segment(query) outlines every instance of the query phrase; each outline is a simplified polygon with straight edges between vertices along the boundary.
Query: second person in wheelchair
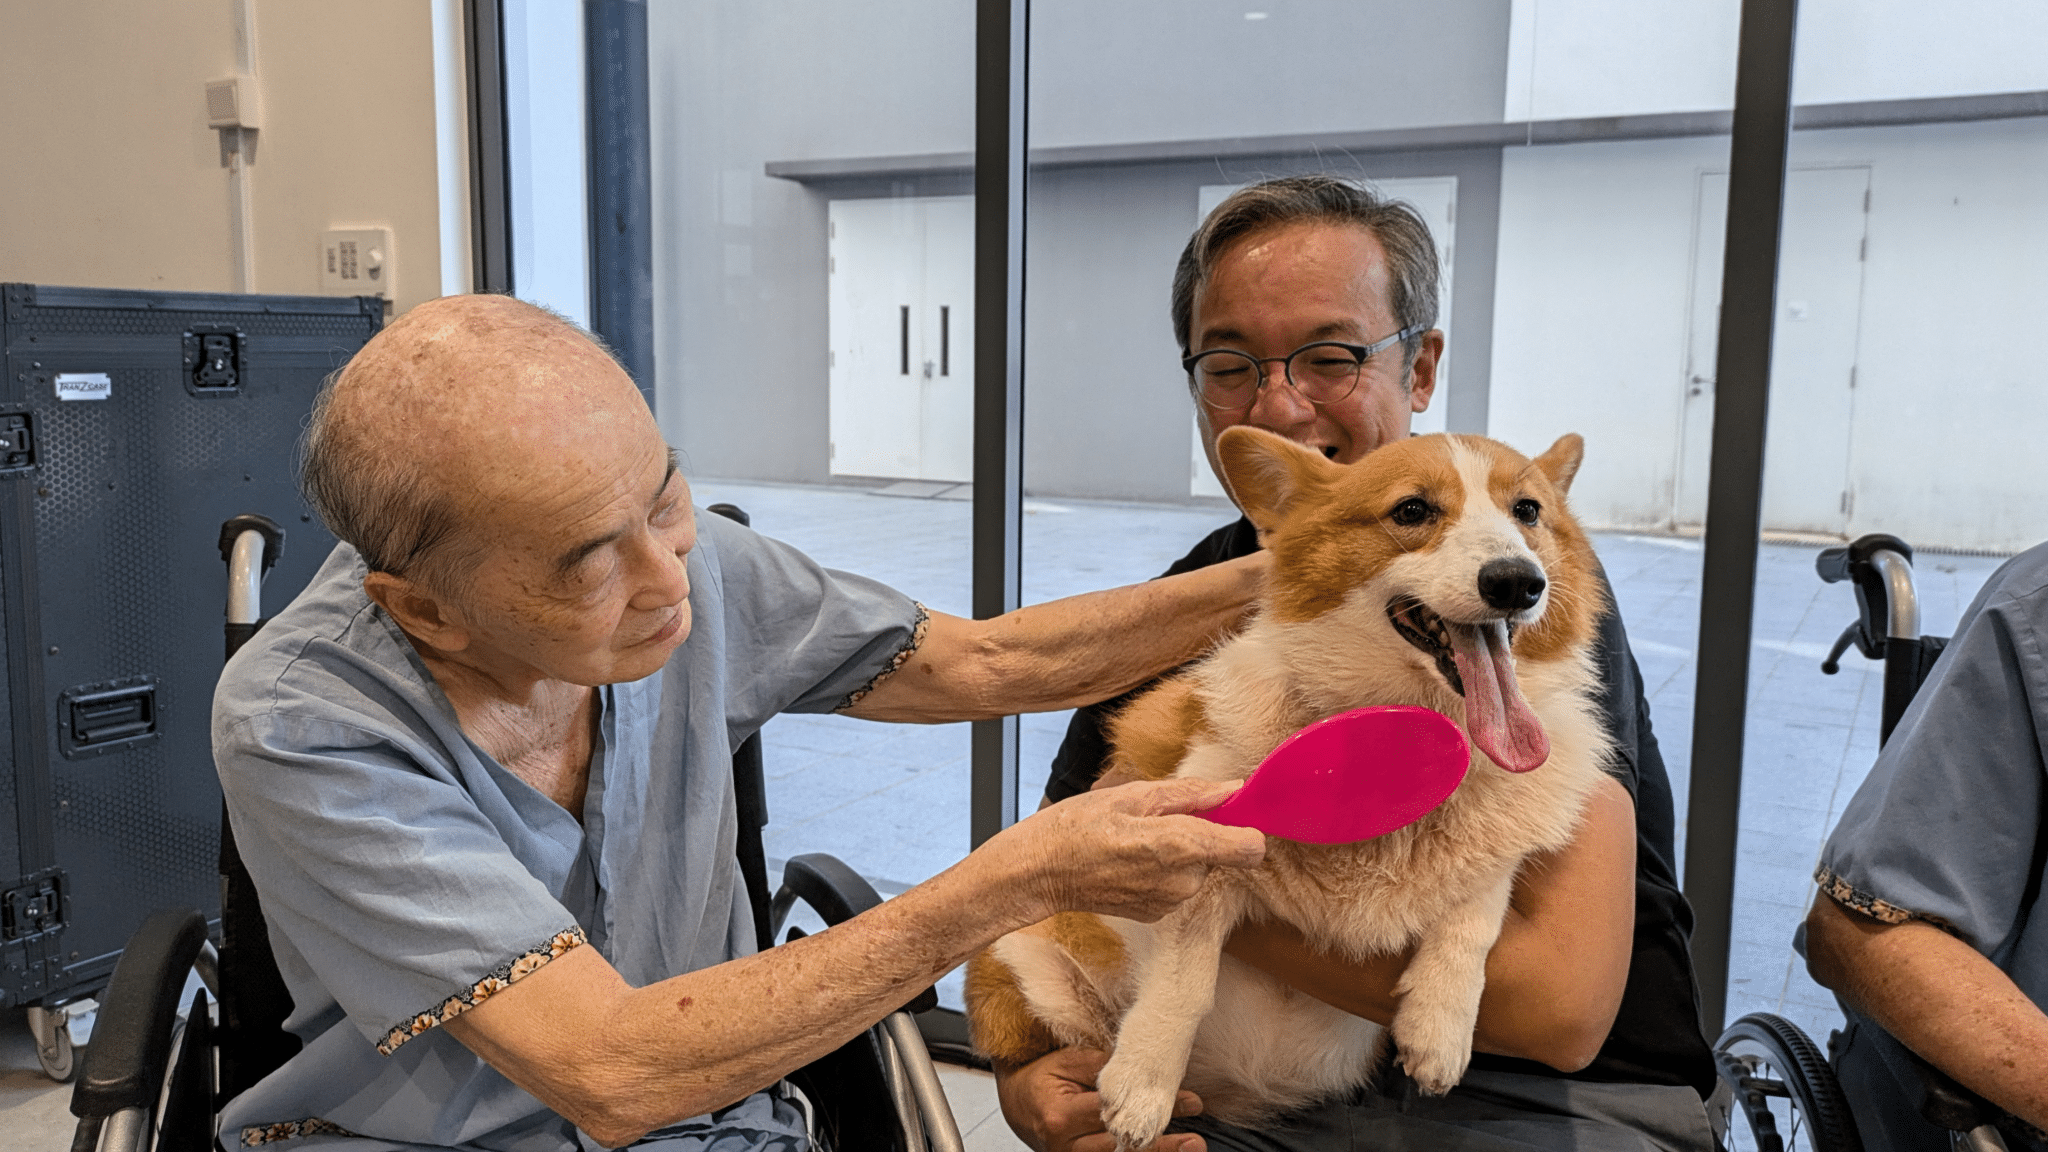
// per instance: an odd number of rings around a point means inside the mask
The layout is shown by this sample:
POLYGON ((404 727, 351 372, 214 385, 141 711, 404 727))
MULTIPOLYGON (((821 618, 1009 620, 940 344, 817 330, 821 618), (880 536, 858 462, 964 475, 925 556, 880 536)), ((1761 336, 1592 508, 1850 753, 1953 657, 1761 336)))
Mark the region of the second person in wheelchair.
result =
POLYGON ((2009 561, 1986 583, 1831 834, 1815 877, 1821 887, 1805 925, 1804 944, 1815 979, 1835 991, 1850 1015, 1835 1063, 1867 1148, 1891 1152, 1947 1150, 1950 1134, 1917 1115, 1918 1081, 1901 1044, 2021 1121, 2000 1123, 2012 1147, 2048 1148, 2048 921, 2034 918, 2048 870, 2048 544, 2009 561))
POLYGON ((634 384, 600 348, 566 322, 506 297, 456 297, 418 307, 374 339, 323 393, 307 437, 307 493, 342 543, 305 591, 228 664, 215 702, 214 743, 234 833, 261 897, 303 1050, 223 1109, 223 1143, 374 1150, 431 1147, 554 1152, 601 1146, 791 1150, 810 1147, 801 1110, 777 1080, 846 1042, 1000 935, 1065 909, 1154 918, 1195 890, 1209 869, 1257 864, 1264 837, 1181 815, 1220 802, 1232 785, 1177 781, 1104 792, 1022 821, 940 876, 841 926, 760 955, 736 863, 732 749, 778 711, 835 711, 878 720, 933 723, 1071 706, 1124 691, 1189 658, 1235 625, 1261 583, 1263 560, 1252 557, 1172 580, 1060 601, 977 623, 934 613, 879 583, 829 569, 721 517, 693 515, 687 486, 634 384))

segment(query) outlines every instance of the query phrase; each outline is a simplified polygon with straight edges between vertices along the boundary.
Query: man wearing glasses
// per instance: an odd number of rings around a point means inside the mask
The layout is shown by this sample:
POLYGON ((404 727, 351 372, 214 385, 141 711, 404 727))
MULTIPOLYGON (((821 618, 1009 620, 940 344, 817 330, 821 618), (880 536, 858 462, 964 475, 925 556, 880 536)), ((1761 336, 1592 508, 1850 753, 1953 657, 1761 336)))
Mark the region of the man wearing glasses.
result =
MULTIPOLYGON (((1160 1148, 1273 1150, 1343 1148, 1704 1150, 1714 1146, 1702 1102, 1715 1084, 1712 1056, 1698 1026, 1697 993, 1686 944, 1693 918, 1674 880, 1672 796, 1620 619, 1610 610, 1599 625, 1600 704, 1618 753, 1573 845, 1525 870, 1487 969, 1471 1069, 1461 1086, 1441 1099, 1422 1096, 1393 1063, 1358 1097, 1313 1108, 1264 1133, 1230 1128, 1198 1116, 1200 1101, 1183 1091, 1178 1120, 1160 1148)), ((1445 338, 1436 327, 1439 277, 1436 250, 1423 221, 1408 207, 1331 176, 1270 180, 1233 193, 1199 227, 1181 257, 1172 288, 1172 316, 1211 463, 1217 434, 1239 423, 1269 429, 1348 464, 1409 433, 1410 419, 1430 402, 1445 338)), ((1034 1148, 1082 1151, 1110 1148, 1092 1083, 1107 1054, 1070 1048, 998 1073, 1006 1118, 1034 1148)), ((1226 950, 1327 1002, 1384 1025, 1392 1020, 1405 953, 1355 964, 1314 951, 1289 925, 1262 923, 1239 928, 1226 950)), ((1078 711, 1052 768, 1048 804, 1093 788, 1107 760, 1104 720, 1129 696, 1078 711)), ((1256 531, 1242 518, 1207 537, 1168 571, 1190 571, 1258 551, 1256 531)))

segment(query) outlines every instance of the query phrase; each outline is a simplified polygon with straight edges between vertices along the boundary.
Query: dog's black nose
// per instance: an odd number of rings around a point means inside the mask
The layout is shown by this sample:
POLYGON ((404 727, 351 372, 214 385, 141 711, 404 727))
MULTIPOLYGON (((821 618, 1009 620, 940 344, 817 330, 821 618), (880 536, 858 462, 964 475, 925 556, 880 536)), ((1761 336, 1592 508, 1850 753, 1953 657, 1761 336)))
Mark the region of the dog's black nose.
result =
POLYGON ((1503 558, 1489 561, 1479 570, 1477 583, 1480 595, 1489 606, 1505 612, 1523 611, 1535 606, 1548 584, 1540 568, 1530 560, 1521 558, 1503 558))

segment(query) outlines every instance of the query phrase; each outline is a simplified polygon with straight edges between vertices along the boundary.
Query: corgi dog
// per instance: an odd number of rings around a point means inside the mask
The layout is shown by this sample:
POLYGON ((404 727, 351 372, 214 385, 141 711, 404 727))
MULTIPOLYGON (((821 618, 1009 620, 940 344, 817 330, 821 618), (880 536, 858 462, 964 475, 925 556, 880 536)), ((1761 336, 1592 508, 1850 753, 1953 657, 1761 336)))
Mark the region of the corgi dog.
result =
POLYGON ((1180 1086, 1200 1094, 1211 1117, 1246 1126, 1365 1085, 1386 1031, 1406 1071, 1426 1093, 1444 1094, 1461 1080, 1469 1061, 1487 957, 1500 932, 1518 870, 1532 856, 1566 847, 1576 832, 1611 749, 1595 704, 1595 622, 1606 605, 1591 545, 1566 508, 1566 493, 1583 457, 1582 438, 1568 434, 1533 460, 1498 442, 1470 435, 1426 435, 1392 443, 1347 466, 1267 431, 1238 426, 1221 433, 1217 448, 1230 487, 1274 561, 1269 584, 1253 622, 1206 657, 1133 702, 1111 724, 1111 769, 1140 778, 1244 779, 1283 739, 1313 721, 1363 705, 1428 706, 1460 724, 1474 750, 1466 778, 1446 802, 1414 824, 1360 844, 1314 845, 1270 838, 1264 863, 1249 871, 1215 869, 1198 893, 1154 924, 1069 912, 1001 938, 969 963, 966 998, 974 1042, 995 1061, 1017 1065, 1064 1046, 1112 1051, 1099 1079, 1104 1118, 1120 1149, 1145 1148, 1164 1131, 1180 1086), (1253 918, 1287 921, 1320 950, 1355 959, 1415 949, 1398 984, 1399 1004, 1389 1030, 1322 1002, 1222 952, 1233 926, 1253 918))

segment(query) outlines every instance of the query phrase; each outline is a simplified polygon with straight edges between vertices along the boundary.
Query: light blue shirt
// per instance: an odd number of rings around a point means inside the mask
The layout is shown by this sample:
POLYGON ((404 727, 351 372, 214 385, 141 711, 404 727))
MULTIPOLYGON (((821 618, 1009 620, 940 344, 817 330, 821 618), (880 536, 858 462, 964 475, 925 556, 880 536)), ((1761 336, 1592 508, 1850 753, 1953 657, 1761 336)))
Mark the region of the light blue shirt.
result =
MULTIPOLYGON (((752 917, 736 864, 731 751, 777 712, 843 708, 909 655, 923 635, 924 609, 875 581, 822 568, 791 548, 700 510, 698 545, 689 556, 693 632, 658 674, 606 688, 581 821, 502 766, 462 734, 453 709, 395 623, 362 592, 363 562, 349 545, 338 546, 309 586, 227 665, 214 702, 213 744, 238 846, 262 899, 277 960, 296 1006, 286 1025, 306 1046, 287 1065, 229 1103, 222 1116, 223 1142, 373 1150, 453 1147, 501 1152, 559 1152, 596 1145, 437 1026, 576 946, 595 946, 630 983, 641 986, 754 951, 752 917)), ((780 1097, 767 1093, 649 1138, 665 1150, 803 1148, 800 1113, 780 1097)))

